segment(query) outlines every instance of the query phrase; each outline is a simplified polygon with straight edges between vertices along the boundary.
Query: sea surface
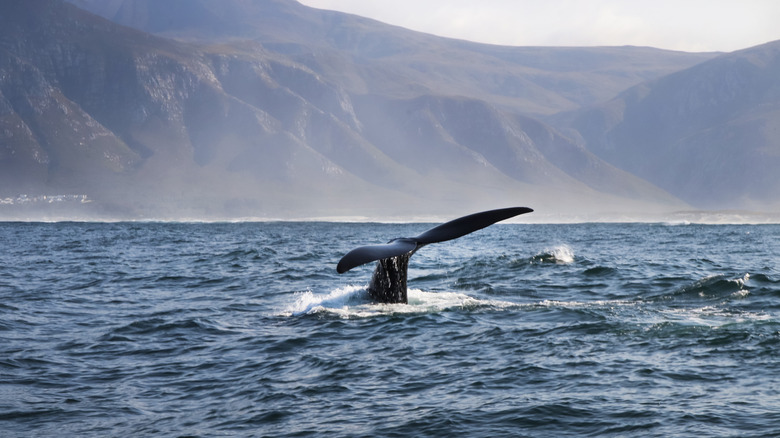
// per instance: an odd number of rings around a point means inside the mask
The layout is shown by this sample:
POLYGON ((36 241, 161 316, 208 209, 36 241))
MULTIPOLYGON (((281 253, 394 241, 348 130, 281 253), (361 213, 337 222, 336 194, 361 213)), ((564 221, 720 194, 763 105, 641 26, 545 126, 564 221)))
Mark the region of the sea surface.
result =
POLYGON ((341 256, 354 247, 422 233, 432 224, 318 223, 0 223, 0 434, 4 437, 41 436, 290 436, 442 437, 518 436, 541 437, 584 436, 780 436, 780 225, 612 224, 498 224, 454 241, 426 246, 410 259, 409 304, 371 304, 364 288, 374 267, 366 265, 339 276, 334 269, 341 256))

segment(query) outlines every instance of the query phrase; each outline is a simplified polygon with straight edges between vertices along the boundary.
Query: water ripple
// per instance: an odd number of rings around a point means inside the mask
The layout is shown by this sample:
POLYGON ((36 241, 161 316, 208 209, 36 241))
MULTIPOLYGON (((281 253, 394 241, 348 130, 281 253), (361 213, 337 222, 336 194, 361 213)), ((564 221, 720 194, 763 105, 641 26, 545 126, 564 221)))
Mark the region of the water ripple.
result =
POLYGON ((775 401, 780 394, 771 377, 780 371, 776 358, 780 340, 780 271, 777 265, 778 226, 670 226, 654 224, 500 225, 451 242, 427 246, 411 259, 409 305, 373 304, 364 289, 372 267, 360 267, 341 277, 333 271, 338 258, 355 245, 376 241, 378 236, 415 235, 429 227, 424 224, 247 223, 243 224, 67 224, 0 224, 0 241, 8 243, 0 253, 0 427, 7 436, 99 436, 152 435, 201 436, 454 436, 624 436, 772 436, 780 432, 775 401))

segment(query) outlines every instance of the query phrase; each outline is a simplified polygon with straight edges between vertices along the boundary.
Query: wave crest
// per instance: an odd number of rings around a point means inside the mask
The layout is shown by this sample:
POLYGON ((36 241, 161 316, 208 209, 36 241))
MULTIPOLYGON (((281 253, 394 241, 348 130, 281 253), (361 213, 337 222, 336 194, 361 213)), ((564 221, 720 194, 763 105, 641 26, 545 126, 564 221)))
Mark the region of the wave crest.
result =
POLYGON ((542 263, 567 264, 574 262, 574 252, 570 246, 563 244, 565 245, 559 245, 551 249, 547 249, 533 257, 531 262, 542 263))

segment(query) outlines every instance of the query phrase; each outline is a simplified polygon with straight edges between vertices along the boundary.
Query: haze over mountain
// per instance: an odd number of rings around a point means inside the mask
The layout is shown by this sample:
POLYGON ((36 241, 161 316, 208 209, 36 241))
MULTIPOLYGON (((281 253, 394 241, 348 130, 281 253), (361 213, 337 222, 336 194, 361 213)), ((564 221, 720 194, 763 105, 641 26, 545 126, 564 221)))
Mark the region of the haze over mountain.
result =
MULTIPOLYGON (((599 48, 517 48, 482 45, 430 36, 350 15, 317 10, 287 0, 226 1, 73 0, 74 4, 113 20, 102 18, 58 0, 31 0, 23 2, 3 1, 0 17, 0 196, 83 193, 92 203, 73 206, 75 213, 114 218, 354 217, 397 218, 427 217, 516 204, 530 205, 550 218, 562 215, 592 219, 595 214, 668 211, 701 206, 721 208, 717 196, 700 205, 699 199, 628 166, 598 145, 617 124, 591 125, 582 121, 604 111, 602 102, 624 98, 623 90, 664 82, 668 74, 696 74, 697 63, 718 61, 717 54, 694 54, 633 47, 599 48)), ((23 215, 30 209, 0 205, 0 213, 23 215)))
POLYGON ((653 183, 697 207, 718 209, 728 206, 758 210, 780 210, 780 41, 778 41, 724 55, 696 66, 631 88, 610 101, 595 107, 560 116, 561 126, 570 126, 577 130, 588 149, 607 161, 653 183))

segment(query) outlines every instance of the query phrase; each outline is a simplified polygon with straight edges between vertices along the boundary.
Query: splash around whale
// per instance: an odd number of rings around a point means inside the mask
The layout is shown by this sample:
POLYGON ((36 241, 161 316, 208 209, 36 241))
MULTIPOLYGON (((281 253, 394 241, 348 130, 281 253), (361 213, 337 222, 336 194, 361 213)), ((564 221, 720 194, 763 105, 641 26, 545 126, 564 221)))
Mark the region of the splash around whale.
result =
POLYGON ((408 303, 407 290, 407 273, 409 260, 414 253, 425 245, 442 242, 455 239, 479 230, 498 222, 533 211, 526 207, 512 207, 481 212, 462 217, 437 226, 415 237, 410 238, 406 237, 394 239, 385 244, 369 245, 356 248, 344 255, 337 265, 337 272, 341 274, 353 268, 370 262, 378 261, 367 290, 373 300, 383 303, 408 303))

